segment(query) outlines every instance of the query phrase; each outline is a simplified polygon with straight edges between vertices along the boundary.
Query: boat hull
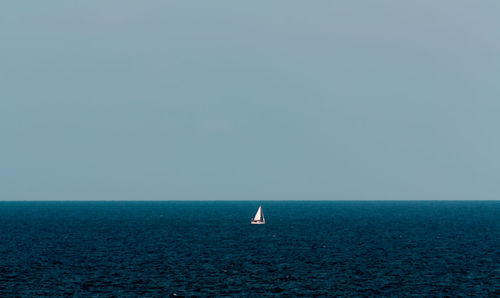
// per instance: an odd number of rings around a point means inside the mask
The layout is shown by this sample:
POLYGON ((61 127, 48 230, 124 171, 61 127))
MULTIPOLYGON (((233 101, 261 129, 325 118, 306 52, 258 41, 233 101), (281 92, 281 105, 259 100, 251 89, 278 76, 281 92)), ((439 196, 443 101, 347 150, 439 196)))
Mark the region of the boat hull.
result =
POLYGON ((251 221, 251 224, 265 224, 265 221, 251 221))

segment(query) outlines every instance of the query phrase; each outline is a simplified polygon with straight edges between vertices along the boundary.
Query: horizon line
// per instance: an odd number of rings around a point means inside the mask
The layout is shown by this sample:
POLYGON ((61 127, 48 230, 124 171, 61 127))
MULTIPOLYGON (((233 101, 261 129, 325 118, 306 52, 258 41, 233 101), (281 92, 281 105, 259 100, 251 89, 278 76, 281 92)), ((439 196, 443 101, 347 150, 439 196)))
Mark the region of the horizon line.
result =
POLYGON ((226 200, 220 199, 222 200, 0 200, 0 204, 2 202, 491 202, 500 201, 500 199, 479 199, 475 200, 469 199, 422 199, 418 200, 412 199, 377 199, 373 200, 365 199, 359 199, 353 200, 349 199, 327 200, 297 200, 293 199, 285 200, 250 200, 246 199, 242 200, 226 200))

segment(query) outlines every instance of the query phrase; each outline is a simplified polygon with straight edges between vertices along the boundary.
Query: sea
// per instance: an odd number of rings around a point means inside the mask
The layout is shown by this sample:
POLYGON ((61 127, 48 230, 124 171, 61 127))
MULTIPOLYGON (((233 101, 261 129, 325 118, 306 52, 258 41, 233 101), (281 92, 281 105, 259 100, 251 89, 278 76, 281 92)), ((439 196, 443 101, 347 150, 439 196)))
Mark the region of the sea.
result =
POLYGON ((500 201, 221 201, 182 201, 140 202, 111 201, 107 202, 0 202, 0 297, 64 296, 91 297, 326 297, 336 296, 357 297, 389 296, 398 297, 462 297, 469 296, 500 297, 500 201), (266 225, 251 225, 250 221, 261 204, 265 217, 266 225))

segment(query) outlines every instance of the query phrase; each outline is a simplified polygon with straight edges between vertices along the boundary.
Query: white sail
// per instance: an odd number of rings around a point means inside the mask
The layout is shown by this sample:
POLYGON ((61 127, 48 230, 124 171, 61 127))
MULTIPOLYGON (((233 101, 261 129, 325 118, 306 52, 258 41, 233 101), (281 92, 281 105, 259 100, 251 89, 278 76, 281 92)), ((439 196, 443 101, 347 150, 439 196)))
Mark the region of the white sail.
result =
POLYGON ((260 205, 259 207, 256 214, 254 218, 254 221, 261 221, 262 219, 262 209, 260 205))

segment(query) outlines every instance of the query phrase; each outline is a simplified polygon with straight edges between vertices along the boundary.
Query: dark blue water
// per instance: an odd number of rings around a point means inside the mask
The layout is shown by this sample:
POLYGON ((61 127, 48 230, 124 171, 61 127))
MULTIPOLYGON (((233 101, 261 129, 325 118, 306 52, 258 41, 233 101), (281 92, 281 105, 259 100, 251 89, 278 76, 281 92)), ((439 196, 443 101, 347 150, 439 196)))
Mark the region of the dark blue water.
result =
POLYGON ((259 205, 254 202, 2 202, 0 208, 0 296, 58 296, 62 295, 133 296, 279 296, 302 295, 393 296, 447 296, 467 295, 500 296, 500 202, 262 202, 267 225, 249 225, 250 220, 259 205))

